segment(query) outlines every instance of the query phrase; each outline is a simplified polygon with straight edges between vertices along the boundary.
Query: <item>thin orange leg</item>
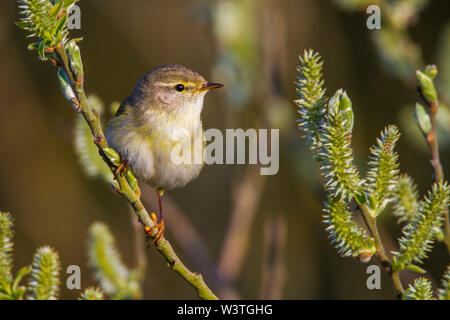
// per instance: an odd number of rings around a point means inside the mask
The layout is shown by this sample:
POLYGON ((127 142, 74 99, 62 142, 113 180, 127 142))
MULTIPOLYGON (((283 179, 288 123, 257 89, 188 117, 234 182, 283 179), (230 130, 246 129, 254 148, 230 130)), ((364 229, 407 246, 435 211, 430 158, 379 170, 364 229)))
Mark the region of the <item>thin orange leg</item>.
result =
POLYGON ((164 235, 165 225, 163 217, 162 202, 162 197, 164 193, 164 189, 162 188, 158 188, 157 191, 158 196, 159 212, 159 221, 157 224, 157 219, 155 214, 153 212, 151 215, 152 220, 155 222, 155 225, 151 228, 147 226, 144 229, 147 235, 147 240, 149 240, 156 229, 158 229, 158 230, 152 241, 149 245, 148 247, 152 246, 161 240, 161 239, 164 235))
POLYGON ((123 175, 127 168, 128 167, 127 160, 122 160, 117 168, 115 172, 116 175, 121 174, 119 175, 123 175))

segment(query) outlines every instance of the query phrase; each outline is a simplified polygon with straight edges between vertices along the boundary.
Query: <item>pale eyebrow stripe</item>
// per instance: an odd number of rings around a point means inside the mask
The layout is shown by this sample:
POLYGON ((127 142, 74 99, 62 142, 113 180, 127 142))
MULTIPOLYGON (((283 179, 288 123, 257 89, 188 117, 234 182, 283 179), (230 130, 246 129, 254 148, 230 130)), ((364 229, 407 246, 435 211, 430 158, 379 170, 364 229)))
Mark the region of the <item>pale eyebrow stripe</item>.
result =
POLYGON ((171 84, 173 83, 158 82, 157 83, 156 81, 155 85, 160 86, 167 87, 171 87, 176 85, 176 83, 171 84))
POLYGON ((196 83, 188 82, 187 83, 181 82, 175 82, 171 83, 161 82, 155 82, 155 85, 163 87, 175 87, 176 85, 181 83, 182 84, 187 88, 189 88, 194 89, 198 87, 194 84, 196 83))

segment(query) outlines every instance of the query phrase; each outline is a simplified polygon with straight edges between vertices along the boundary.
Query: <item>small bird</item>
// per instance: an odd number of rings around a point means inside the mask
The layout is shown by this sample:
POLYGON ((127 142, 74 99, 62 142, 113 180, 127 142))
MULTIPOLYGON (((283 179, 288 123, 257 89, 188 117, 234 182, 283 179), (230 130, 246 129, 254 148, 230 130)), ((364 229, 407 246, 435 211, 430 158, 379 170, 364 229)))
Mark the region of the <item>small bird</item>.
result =
POLYGON ((152 228, 146 230, 148 236, 158 229, 157 235, 153 238, 152 245, 160 240, 163 235, 165 227, 162 210, 162 198, 164 191, 184 186, 193 179, 197 178, 203 166, 203 149, 203 144, 192 144, 193 154, 200 154, 200 160, 193 163, 178 163, 173 160, 173 150, 178 141, 174 139, 174 133, 183 133, 191 136, 184 140, 191 142, 190 137, 203 137, 202 121, 200 117, 203 106, 205 95, 209 90, 222 87, 220 83, 209 83, 198 73, 186 67, 174 64, 157 67, 139 79, 132 93, 120 106, 109 122, 106 131, 106 138, 109 145, 121 155, 122 161, 117 170, 121 175, 129 165, 137 178, 157 189, 159 206, 159 222, 152 228))

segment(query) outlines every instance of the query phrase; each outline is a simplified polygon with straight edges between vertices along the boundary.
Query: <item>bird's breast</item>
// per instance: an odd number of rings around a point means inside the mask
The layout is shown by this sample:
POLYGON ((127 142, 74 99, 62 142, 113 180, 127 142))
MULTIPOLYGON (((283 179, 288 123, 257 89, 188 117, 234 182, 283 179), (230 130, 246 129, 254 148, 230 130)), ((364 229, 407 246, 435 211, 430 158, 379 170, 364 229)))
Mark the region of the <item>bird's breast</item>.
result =
MULTIPOLYGON (((203 166, 203 133, 201 121, 200 120, 191 123, 181 122, 167 123, 167 126, 161 127, 155 133, 151 143, 143 147, 152 152, 153 173, 144 178, 148 183, 155 187, 163 187, 166 189, 170 189, 184 186, 193 179, 197 178, 203 166)), ((147 156, 144 151, 143 156, 147 156)))
POLYGON ((107 137, 109 144, 121 154, 122 158, 126 160, 137 177, 155 188, 162 187, 168 190, 173 188, 182 187, 198 176, 203 166, 203 133, 201 120, 185 118, 181 120, 175 117, 171 118, 152 117, 151 121, 140 127, 133 129, 124 123, 114 123, 115 128, 108 128, 107 137))

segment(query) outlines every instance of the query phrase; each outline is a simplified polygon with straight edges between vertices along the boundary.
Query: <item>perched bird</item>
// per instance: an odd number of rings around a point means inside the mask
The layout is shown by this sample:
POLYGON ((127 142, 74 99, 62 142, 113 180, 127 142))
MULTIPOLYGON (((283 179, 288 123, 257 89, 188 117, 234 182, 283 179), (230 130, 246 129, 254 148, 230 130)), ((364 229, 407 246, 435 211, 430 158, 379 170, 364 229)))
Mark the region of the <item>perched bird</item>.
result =
POLYGON ((107 126, 106 137, 109 145, 114 149, 119 152, 123 160, 117 170, 121 175, 129 165, 137 177, 153 187, 157 188, 160 214, 159 222, 151 229, 146 229, 147 234, 151 234, 158 229, 158 234, 153 238, 152 245, 162 237, 165 228, 162 211, 162 196, 165 190, 184 186, 193 179, 197 178, 203 166, 203 144, 193 144, 192 153, 201 155, 201 162, 189 163, 179 163, 173 159, 173 151, 179 140, 174 139, 174 134, 188 135, 184 141, 191 142, 190 137, 202 137, 203 133, 202 122, 200 117, 205 95, 209 90, 224 86, 217 83, 209 83, 198 73, 184 66, 172 64, 159 67, 152 70, 139 79, 132 93, 121 105, 107 126))

